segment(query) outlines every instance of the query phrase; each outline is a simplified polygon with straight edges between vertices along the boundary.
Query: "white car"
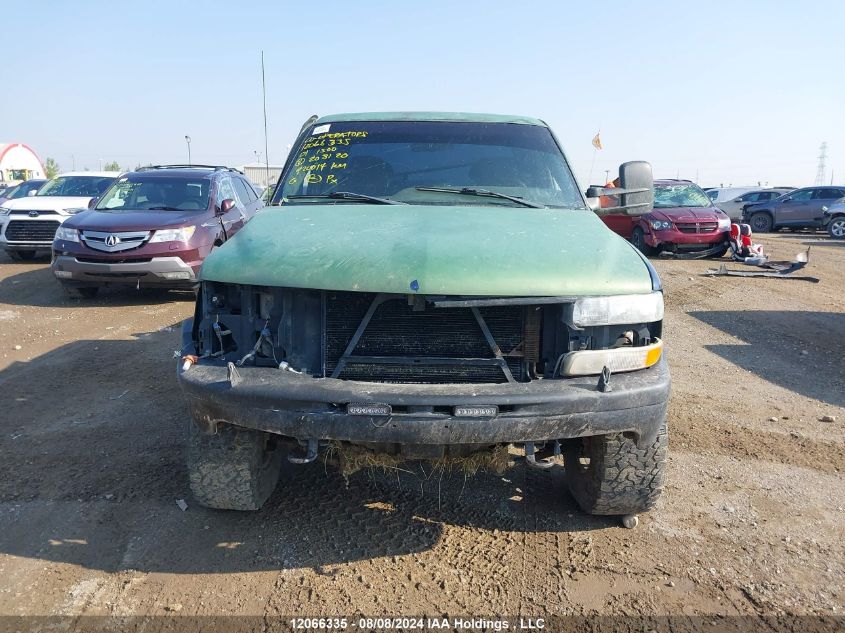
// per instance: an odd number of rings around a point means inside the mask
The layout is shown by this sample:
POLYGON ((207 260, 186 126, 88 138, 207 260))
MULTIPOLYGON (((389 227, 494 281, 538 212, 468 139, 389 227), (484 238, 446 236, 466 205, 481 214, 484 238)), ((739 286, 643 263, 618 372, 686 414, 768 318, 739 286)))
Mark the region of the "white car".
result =
POLYGON ((709 188, 705 190, 709 198, 718 206, 722 202, 731 200, 748 192, 761 189, 759 185, 758 186, 732 187, 723 187, 709 188))
POLYGON ((0 208, 0 245, 14 259, 32 259, 38 251, 51 249, 56 230, 66 218, 87 209, 91 199, 101 196, 121 173, 113 171, 90 172, 91 171, 61 173, 46 183, 33 195, 4 202, 0 208))

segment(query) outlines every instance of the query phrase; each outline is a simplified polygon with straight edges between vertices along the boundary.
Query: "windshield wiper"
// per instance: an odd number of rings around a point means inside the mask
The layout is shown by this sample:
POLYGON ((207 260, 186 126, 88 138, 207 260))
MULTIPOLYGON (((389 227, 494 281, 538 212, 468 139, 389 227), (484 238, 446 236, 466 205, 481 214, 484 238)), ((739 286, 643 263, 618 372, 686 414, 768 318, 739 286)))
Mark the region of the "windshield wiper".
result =
POLYGON ((534 208, 547 208, 543 205, 499 192, 482 189, 465 187, 461 188, 435 187, 418 187, 414 188, 418 191, 425 191, 449 193, 454 193, 462 195, 471 195, 485 197, 490 197, 508 200, 527 207, 534 208))
POLYGON ((351 192, 341 191, 336 191, 326 194, 297 194, 286 196, 289 199, 314 198, 322 198, 348 200, 353 201, 368 202, 378 204, 388 204, 392 205, 401 204, 408 204, 403 202, 351 192))
POLYGON ((153 207, 149 207, 145 210, 158 210, 179 211, 184 210, 176 207, 166 206, 155 206, 153 207))

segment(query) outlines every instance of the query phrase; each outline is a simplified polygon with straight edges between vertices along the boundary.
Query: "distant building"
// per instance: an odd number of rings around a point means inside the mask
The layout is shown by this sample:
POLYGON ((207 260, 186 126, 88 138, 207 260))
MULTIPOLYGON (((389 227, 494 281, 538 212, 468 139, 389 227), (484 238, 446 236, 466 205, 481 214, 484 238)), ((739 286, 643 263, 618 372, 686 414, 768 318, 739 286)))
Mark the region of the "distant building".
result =
POLYGON ((283 168, 282 165, 268 165, 257 163, 253 163, 238 167, 250 181, 261 187, 265 187, 276 184, 283 168))
POLYGON ((46 177, 44 167, 37 155, 31 148, 24 144, 18 143, 0 143, 0 181, 9 184, 37 178, 42 179, 46 177))

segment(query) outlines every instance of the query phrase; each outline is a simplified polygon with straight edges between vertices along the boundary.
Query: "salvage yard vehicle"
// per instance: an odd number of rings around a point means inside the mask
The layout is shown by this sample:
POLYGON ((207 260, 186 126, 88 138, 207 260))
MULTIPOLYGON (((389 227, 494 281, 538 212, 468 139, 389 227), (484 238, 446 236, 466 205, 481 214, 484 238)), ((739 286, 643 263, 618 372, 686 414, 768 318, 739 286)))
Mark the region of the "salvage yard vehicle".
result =
POLYGON ((41 186, 48 181, 44 179, 32 179, 16 185, 10 186, 0 192, 0 207, 7 201, 20 198, 27 196, 34 195, 41 186))
POLYGON ((743 222, 748 223, 754 232, 759 233, 775 231, 781 228, 822 228, 825 222, 824 209, 845 196, 845 186, 817 186, 797 189, 770 202, 747 206, 743 209, 743 222))
POLYGON ((139 287, 191 288, 196 284, 198 271, 206 256, 238 231, 263 206, 254 190, 241 172, 228 167, 175 165, 146 167, 122 176, 87 210, 71 218, 57 230, 53 247, 52 271, 70 295, 92 298, 102 286, 128 284, 139 287))
POLYGON ((16 259, 26 260, 34 258, 38 251, 50 250, 57 230, 64 221, 74 215, 86 210, 92 198, 99 196, 114 182, 119 173, 114 171, 94 172, 83 171, 60 174, 39 188, 35 194, 5 202, 0 207, 0 244, 10 256, 16 259))
POLYGON ((624 237, 629 237, 634 245, 646 255, 654 255, 662 251, 681 252, 693 252, 703 256, 721 257, 727 252, 729 245, 730 220, 727 215, 714 205, 704 191, 692 182, 685 180, 656 180, 654 184, 654 208, 650 213, 637 217, 605 215, 602 220, 624 237), (628 233, 622 231, 626 227, 631 227, 628 233))
POLYGON ((838 239, 845 239, 845 198, 835 202, 823 210, 824 214, 823 225, 831 238, 838 239))
POLYGON ((745 208, 752 205, 770 201, 788 193, 793 190, 786 188, 773 188, 769 189, 759 189, 748 192, 729 200, 715 204, 734 222, 739 222, 742 218, 742 213, 745 208))
POLYGON ((620 166, 620 189, 589 188, 590 201, 581 193, 557 139, 542 120, 511 116, 408 112, 335 115, 308 121, 296 141, 269 207, 204 261, 194 318, 185 324, 177 376, 192 410, 187 460, 191 490, 201 505, 250 511, 261 507, 277 484, 282 460, 307 464, 328 448, 342 459, 346 451, 403 459, 465 459, 492 454, 512 444, 523 446, 529 467, 551 468, 554 455, 563 454, 568 488, 586 513, 631 516, 652 507, 662 489, 667 447, 666 414, 671 383, 661 337, 664 308, 661 283, 652 265, 632 245, 605 227, 594 211, 600 195, 618 195, 622 206, 597 212, 648 213, 652 205, 652 178, 649 163, 631 162, 620 166))

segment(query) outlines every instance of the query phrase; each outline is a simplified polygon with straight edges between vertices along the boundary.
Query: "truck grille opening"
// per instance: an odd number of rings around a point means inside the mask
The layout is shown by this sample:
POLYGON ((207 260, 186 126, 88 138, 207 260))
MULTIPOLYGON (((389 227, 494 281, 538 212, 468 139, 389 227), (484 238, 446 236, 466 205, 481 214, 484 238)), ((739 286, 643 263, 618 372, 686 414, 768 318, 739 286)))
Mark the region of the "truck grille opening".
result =
MULTIPOLYGON (((496 359, 471 308, 438 308, 428 305, 416 311, 403 296, 389 299, 380 304, 338 377, 342 379, 397 383, 492 383, 509 382, 502 369, 491 362, 496 359), (382 362, 356 361, 355 357, 378 357, 382 362), (487 364, 473 363, 472 359, 485 359, 487 364)), ((323 364, 326 376, 331 376, 376 296, 372 293, 330 292, 325 294, 323 364)), ((524 306, 512 305, 477 308, 498 346, 515 380, 521 382, 528 381, 522 354, 524 306)))
POLYGON ((56 231, 60 225, 59 221, 17 220, 11 220, 6 228, 5 235, 7 240, 11 242, 52 242, 55 236, 56 231))

